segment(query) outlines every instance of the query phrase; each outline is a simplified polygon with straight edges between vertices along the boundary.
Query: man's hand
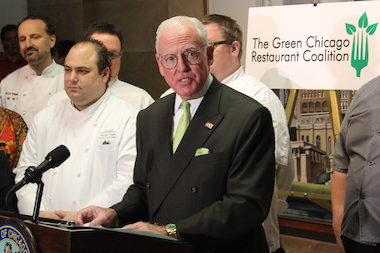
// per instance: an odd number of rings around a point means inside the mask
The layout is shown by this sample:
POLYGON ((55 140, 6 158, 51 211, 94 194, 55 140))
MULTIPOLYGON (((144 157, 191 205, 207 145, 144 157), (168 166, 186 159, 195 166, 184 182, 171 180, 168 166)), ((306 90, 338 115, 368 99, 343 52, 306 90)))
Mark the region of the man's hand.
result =
POLYGON ((54 212, 57 216, 59 216, 61 220, 68 221, 74 221, 74 220, 76 216, 77 212, 73 211, 64 211, 58 210, 54 212))
POLYGON ((151 224, 152 223, 143 222, 139 221, 141 222, 138 222, 124 226, 123 228, 128 229, 133 229, 142 231, 153 232, 157 232, 168 236, 168 235, 164 227, 151 224))
POLYGON ((101 225, 105 227, 114 227, 116 224, 118 220, 117 214, 115 210, 110 208, 103 208, 95 206, 90 206, 83 209, 78 212, 75 218, 75 224, 80 226, 86 223, 90 222, 89 226, 97 226, 101 225))
POLYGON ((39 213, 39 217, 51 219, 61 220, 61 217, 55 214, 54 212, 50 211, 40 211, 39 213))
POLYGON ((339 252, 341 253, 345 253, 345 249, 340 236, 342 235, 340 233, 341 229, 341 225, 340 227, 341 222, 338 222, 338 225, 337 222, 333 221, 333 229, 337 245, 338 245, 339 252))

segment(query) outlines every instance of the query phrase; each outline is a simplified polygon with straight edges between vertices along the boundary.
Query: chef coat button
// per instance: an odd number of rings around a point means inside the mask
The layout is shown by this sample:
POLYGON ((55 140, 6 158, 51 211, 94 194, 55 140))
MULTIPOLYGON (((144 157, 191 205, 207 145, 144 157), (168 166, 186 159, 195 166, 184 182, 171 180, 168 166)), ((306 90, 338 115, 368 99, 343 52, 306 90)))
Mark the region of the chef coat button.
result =
POLYGON ((194 193, 198 192, 198 188, 196 187, 192 187, 191 190, 192 193, 194 193))
POLYGON ((151 186, 152 185, 148 182, 146 185, 147 188, 150 188, 151 186))

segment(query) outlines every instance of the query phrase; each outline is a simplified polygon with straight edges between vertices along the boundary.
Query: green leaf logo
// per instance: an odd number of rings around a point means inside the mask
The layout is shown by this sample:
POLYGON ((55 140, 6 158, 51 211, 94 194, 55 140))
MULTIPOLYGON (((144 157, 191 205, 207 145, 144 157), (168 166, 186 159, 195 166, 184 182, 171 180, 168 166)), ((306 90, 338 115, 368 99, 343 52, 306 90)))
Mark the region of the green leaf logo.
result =
POLYGON ((356 77, 360 77, 362 69, 368 65, 369 52, 368 43, 368 36, 374 34, 377 28, 378 23, 373 24, 368 27, 368 18, 366 12, 359 18, 358 24, 358 28, 351 24, 346 23, 346 31, 349 35, 353 35, 352 51, 351 56, 351 66, 356 69, 356 77))
POLYGON ((346 22, 346 30, 349 35, 351 35, 356 32, 356 27, 354 25, 348 24, 346 22))
POLYGON ((364 13, 359 20, 358 24, 359 28, 363 28, 367 27, 368 23, 368 19, 366 13, 364 13))
POLYGON ((366 29, 366 31, 369 35, 373 35, 377 28, 378 23, 371 25, 366 29))

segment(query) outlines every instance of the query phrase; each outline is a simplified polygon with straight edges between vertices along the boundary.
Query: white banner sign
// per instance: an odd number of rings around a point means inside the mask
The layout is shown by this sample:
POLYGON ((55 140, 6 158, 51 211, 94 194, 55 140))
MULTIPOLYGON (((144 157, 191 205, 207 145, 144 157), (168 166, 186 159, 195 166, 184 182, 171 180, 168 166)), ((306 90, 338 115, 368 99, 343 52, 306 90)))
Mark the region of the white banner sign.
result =
POLYGON ((246 72, 260 80, 272 88, 338 90, 356 89, 380 74, 380 28, 377 24, 380 20, 380 1, 361 1, 357 2, 326 3, 315 6, 313 4, 270 7, 257 7, 249 9, 246 55, 246 72))

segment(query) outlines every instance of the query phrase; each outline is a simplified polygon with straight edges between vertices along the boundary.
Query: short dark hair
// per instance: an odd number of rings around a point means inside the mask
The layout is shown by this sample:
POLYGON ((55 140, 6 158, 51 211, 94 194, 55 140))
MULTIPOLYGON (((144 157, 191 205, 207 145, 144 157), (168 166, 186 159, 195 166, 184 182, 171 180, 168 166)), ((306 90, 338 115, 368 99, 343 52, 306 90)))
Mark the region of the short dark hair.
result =
POLYGON ((110 68, 111 66, 111 62, 106 48, 100 41, 96 40, 90 40, 86 39, 82 41, 80 41, 73 46, 75 46, 79 44, 91 44, 93 45, 98 59, 97 61, 98 73, 101 74, 107 67, 110 68))
POLYGON ((10 32, 8 31, 16 30, 17 32, 17 26, 12 24, 7 24, 9 25, 6 25, 2 28, 1 33, 1 41, 4 41, 5 37, 5 33, 10 32))
POLYGON ((227 16, 216 14, 209 14, 200 19, 202 20, 201 21, 204 25, 212 23, 215 23, 219 25, 223 31, 226 40, 238 41, 240 43, 240 47, 239 58, 241 58, 242 54, 242 50, 243 46, 242 41, 242 31, 239 25, 235 20, 227 16))
POLYGON ((21 23, 27 20, 40 20, 44 22, 46 26, 46 33, 50 35, 56 35, 56 29, 53 23, 48 17, 39 15, 29 15, 23 19, 21 23))
POLYGON ((119 38, 121 45, 122 48, 123 44, 123 37, 121 32, 115 24, 108 22, 96 21, 98 22, 95 22, 88 27, 84 35, 84 38, 89 40, 94 33, 107 34, 109 34, 117 36, 119 38))

